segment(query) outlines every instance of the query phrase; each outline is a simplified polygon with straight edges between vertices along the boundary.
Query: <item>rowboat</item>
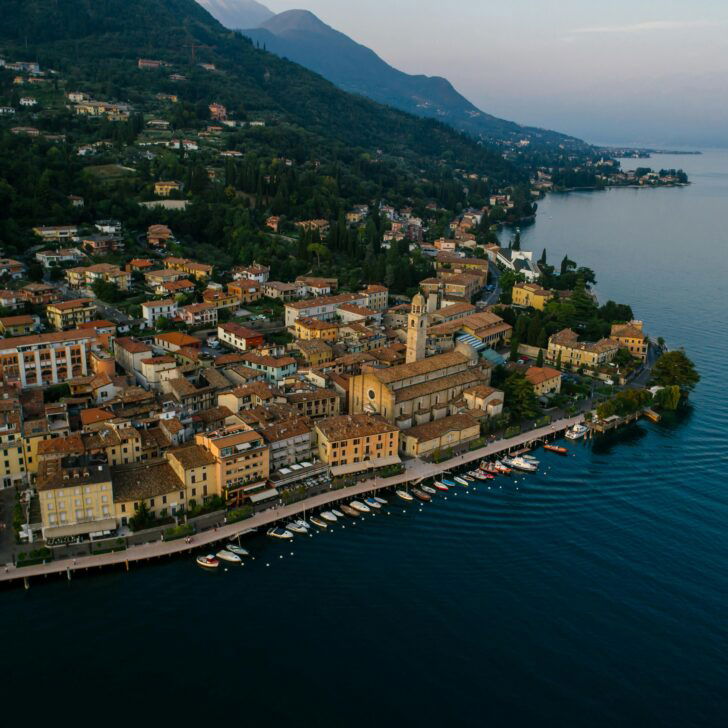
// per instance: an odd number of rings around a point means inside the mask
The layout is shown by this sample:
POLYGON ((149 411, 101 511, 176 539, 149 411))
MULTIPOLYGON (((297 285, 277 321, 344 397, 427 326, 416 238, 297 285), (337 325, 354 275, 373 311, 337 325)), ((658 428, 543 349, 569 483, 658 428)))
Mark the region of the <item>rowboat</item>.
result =
POLYGON ((457 485, 453 480, 448 479, 444 479, 443 478, 442 483, 449 487, 453 487, 457 485))
POLYGON ((432 497, 428 494, 417 488, 413 488, 412 493, 417 499, 424 502, 428 502, 432 500, 432 497))
POLYGON ((427 485, 421 485, 421 490, 431 495, 435 495, 437 491, 432 487, 427 485))
POLYGON ((332 523, 338 521, 337 517, 331 512, 329 511, 325 511, 320 513, 321 517, 328 522, 332 523))
POLYGON ((467 487, 469 484, 469 482, 463 478, 460 477, 456 475, 454 479, 456 484, 459 484, 467 487))
POLYGON ((316 516, 312 516, 310 520, 312 521, 310 522, 320 528, 326 528, 328 527, 328 523, 324 520, 316 516))
POLYGON ((338 518, 342 518, 344 517, 344 513, 336 509, 332 509, 331 512, 338 518))
POLYGON ((411 496, 408 492, 401 490, 396 490, 396 495, 402 499, 408 502, 410 502, 414 500, 412 494, 411 496))
POLYGON ((361 513, 367 513, 371 512, 371 508, 363 503, 359 501, 352 501, 349 505, 355 510, 361 513))
POLYGON ((219 561, 213 554, 205 556, 196 556, 196 563, 203 568, 212 569, 219 567, 219 561))
POLYGON ((240 556, 226 549, 224 549, 216 553, 216 558, 227 562, 234 563, 241 563, 242 561, 240 556))
POLYGON ((341 511, 346 515, 350 517, 355 518, 359 517, 360 515, 356 510, 352 508, 348 505, 345 504, 340 506, 341 511))
POLYGON ((544 445, 543 449, 547 451, 563 455, 568 455, 568 449, 564 447, 560 446, 548 445, 544 445))
POLYGON ((373 497, 369 497, 364 500, 366 505, 378 510, 382 507, 380 503, 373 497))
POLYGON ((448 491, 449 487, 443 483, 435 480, 434 484, 434 488, 440 491, 448 491))
POLYGON ((388 501, 386 499, 377 496, 375 499, 380 505, 387 505, 388 501))
POLYGON ((286 529, 279 527, 272 527, 267 530, 267 535, 272 538, 283 540, 291 540, 293 537, 293 533, 286 529))

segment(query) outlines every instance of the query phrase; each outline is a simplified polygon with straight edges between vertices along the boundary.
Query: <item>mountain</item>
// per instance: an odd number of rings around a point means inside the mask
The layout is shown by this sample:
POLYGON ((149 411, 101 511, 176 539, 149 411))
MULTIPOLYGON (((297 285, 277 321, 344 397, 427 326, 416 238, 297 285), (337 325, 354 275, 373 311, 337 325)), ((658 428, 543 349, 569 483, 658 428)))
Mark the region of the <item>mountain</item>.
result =
POLYGON ((273 18, 275 14, 263 5, 255 0, 198 0, 196 1, 224 26, 231 29, 248 28, 254 28, 273 18))
POLYGON ((483 112, 459 93, 446 78, 421 75, 409 75, 391 66, 371 50, 324 23, 311 12, 304 10, 293 10, 284 12, 242 32, 269 51, 298 63, 320 74, 343 89, 420 116, 435 118, 479 138, 497 141, 515 141, 527 139, 534 143, 563 144, 586 146, 583 142, 556 132, 518 125, 483 112))

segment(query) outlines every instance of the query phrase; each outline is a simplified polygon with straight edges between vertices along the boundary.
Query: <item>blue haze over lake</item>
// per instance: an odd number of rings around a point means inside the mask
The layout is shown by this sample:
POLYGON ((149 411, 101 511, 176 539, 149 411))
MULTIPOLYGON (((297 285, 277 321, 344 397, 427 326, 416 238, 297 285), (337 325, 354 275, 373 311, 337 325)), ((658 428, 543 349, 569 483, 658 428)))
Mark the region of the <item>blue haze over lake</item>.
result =
POLYGON ((552 196, 541 202, 537 223, 523 231, 523 249, 546 250, 555 265, 566 254, 597 271, 599 298, 630 303, 652 337, 664 336, 671 347, 685 346, 704 376, 689 410, 655 425, 644 422, 606 440, 572 445, 568 459, 541 452, 541 472, 458 493, 424 506, 391 506, 389 511, 285 545, 258 538, 249 541, 257 559, 223 573, 204 573, 187 559, 89 578, 36 582, 29 591, 0 591, 7 721, 25 716, 34 723, 66 715, 87 724, 119 720, 240 725, 343 726, 423 725, 525 726, 725 726, 728 721, 728 395, 726 387, 728 344, 728 152, 707 152, 702 156, 658 157, 624 164, 686 168, 694 184, 684 189, 620 190, 552 196))

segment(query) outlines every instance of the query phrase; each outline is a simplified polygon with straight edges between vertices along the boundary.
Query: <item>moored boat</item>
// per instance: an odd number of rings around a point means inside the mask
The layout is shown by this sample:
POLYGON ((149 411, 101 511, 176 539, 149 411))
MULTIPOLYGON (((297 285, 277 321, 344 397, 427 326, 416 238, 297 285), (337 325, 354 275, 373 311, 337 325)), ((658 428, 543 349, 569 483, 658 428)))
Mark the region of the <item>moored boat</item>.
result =
POLYGON ((371 508, 363 503, 359 501, 352 501, 349 505, 355 510, 361 513, 367 513, 371 512, 371 508))
POLYGON ((340 506, 341 511, 346 515, 353 518, 357 518, 361 515, 355 510, 348 505, 345 504, 340 506))
POLYGON ((293 537, 293 533, 286 529, 279 527, 272 527, 267 530, 267 535, 272 538, 283 540, 291 540, 293 537))
POLYGON ((298 519, 295 521, 296 525, 300 526, 306 530, 307 531, 311 529, 311 526, 309 522, 304 519, 298 519))
POLYGON ((421 490, 431 495, 435 495, 437 491, 432 487, 427 485, 421 485, 421 490))
POLYGON ((335 522, 338 520, 334 513, 330 511, 325 511, 320 513, 321 518, 331 523, 335 522))
POLYGON ((428 494, 417 488, 413 488, 412 493, 417 499, 424 502, 428 502, 432 500, 432 497, 428 494))
POLYGON ((241 557, 227 549, 223 549, 216 553, 216 558, 230 563, 241 563, 242 561, 241 557))
POLYGON ((436 482, 433 484, 435 489, 439 490, 444 492, 449 490, 449 487, 443 483, 438 481, 434 481, 436 482))
POLYGON ((544 445, 543 448, 546 452, 547 451, 563 455, 568 455, 568 449, 564 447, 560 446, 550 445, 544 445))
POLYGON ((387 505, 388 503, 388 501, 382 497, 376 496, 375 499, 380 505, 387 505))
POLYGON ((467 487, 469 484, 469 482, 463 478, 459 476, 455 476, 454 479, 455 483, 467 487))
POLYGON ((566 438, 573 440, 579 439, 585 436, 589 430, 589 428, 582 424, 576 424, 570 429, 565 433, 566 438))
POLYGON ((504 458, 503 463, 508 466, 524 472, 534 472, 538 470, 537 465, 521 457, 515 457, 513 458, 504 458))
POLYGON ((308 530, 297 522, 291 522, 286 525, 286 529, 294 533, 299 534, 306 534, 308 530))
POLYGON ((401 490, 397 490, 396 493, 397 496, 406 501, 409 502, 413 501, 413 496, 409 493, 407 491, 401 490))
POLYGON ((227 550, 242 557, 249 555, 249 552, 245 549, 237 545, 233 544, 228 544, 226 547, 227 550))
POLYGON ((201 555, 196 557, 196 563, 203 568, 212 569, 219 567, 219 560, 213 555, 211 554, 206 556, 201 555))
POLYGON ((336 509, 332 509, 331 512, 338 518, 342 518, 344 517, 344 513, 336 509))
POLYGON ((310 520, 313 525, 315 525, 320 528, 326 528, 328 527, 328 523, 324 520, 316 516, 312 516, 310 520))
POLYGON ((366 505, 370 506, 370 507, 378 510, 381 509, 381 504, 373 497, 369 497, 364 500, 366 505))
POLYGON ((441 482, 445 485, 449 487, 453 487, 457 485, 457 483, 452 480, 443 478, 441 482))

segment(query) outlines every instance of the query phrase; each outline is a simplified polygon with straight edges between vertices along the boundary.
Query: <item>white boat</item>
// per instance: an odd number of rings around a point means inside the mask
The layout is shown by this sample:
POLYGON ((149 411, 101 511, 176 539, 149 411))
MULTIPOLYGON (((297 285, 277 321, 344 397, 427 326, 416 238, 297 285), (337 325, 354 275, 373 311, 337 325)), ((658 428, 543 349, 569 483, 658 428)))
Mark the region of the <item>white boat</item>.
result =
POLYGON ((325 511, 320 513, 320 516, 325 520, 332 523, 338 521, 337 517, 331 512, 329 511, 325 511))
POLYGON ((411 495, 407 492, 403 490, 397 490, 396 493, 397 496, 406 501, 409 502, 413 501, 413 496, 411 495))
POLYGON ((536 465, 520 457, 516 457, 512 458, 504 458, 503 461, 506 465, 515 469, 525 472, 534 472, 538 469, 536 465))
POLYGON ((219 560, 213 555, 211 554, 206 556, 201 555, 196 557, 196 563, 204 568, 210 569, 219 568, 219 560))
POLYGON ((291 540, 293 537, 293 533, 286 529, 279 527, 272 527, 268 529, 267 534, 270 537, 282 540, 291 540))
POLYGON ((221 560, 232 563, 241 563, 242 561, 241 557, 227 549, 224 549, 216 553, 216 557, 221 560))
POLYGON ((454 479, 455 482, 461 484, 459 485, 468 486, 469 482, 463 478, 459 477, 460 476, 455 476, 454 479))
POLYGON ((305 534, 308 532, 306 528, 296 522, 291 522, 286 525, 286 529, 294 533, 299 534, 305 534))
POLYGON ((389 502, 385 499, 377 496, 375 499, 380 505, 387 505, 388 503, 389 502))
POLYGON ((582 424, 575 425, 565 433, 566 438, 573 440, 579 439, 585 436, 588 432, 589 428, 582 424))
POLYGON ((525 454, 521 456, 524 460, 525 460, 537 466, 540 465, 540 461, 536 458, 535 457, 530 455, 525 454))
POLYGON ((368 506, 377 510, 381 509, 381 504, 373 497, 369 497, 365 499, 365 504, 368 506))
POLYGON ((345 514, 340 511, 336 509, 332 509, 331 512, 338 518, 344 518, 345 514))
POLYGON ((361 513, 367 513, 371 512, 371 508, 363 503, 359 501, 353 501, 348 505, 355 510, 361 513))
POLYGON ((297 520, 293 522, 307 531, 311 529, 311 525, 304 519, 297 519, 297 520))
POLYGON ((433 487, 425 485, 421 485, 421 490, 431 495, 434 495, 438 492, 433 487))
POLYGON ((237 545, 233 544, 228 544, 226 548, 229 551, 242 557, 249 555, 249 552, 245 549, 237 545))
POLYGON ((326 528, 328 527, 328 523, 324 520, 316 516, 312 516, 311 519, 311 523, 316 526, 320 528, 326 528))

